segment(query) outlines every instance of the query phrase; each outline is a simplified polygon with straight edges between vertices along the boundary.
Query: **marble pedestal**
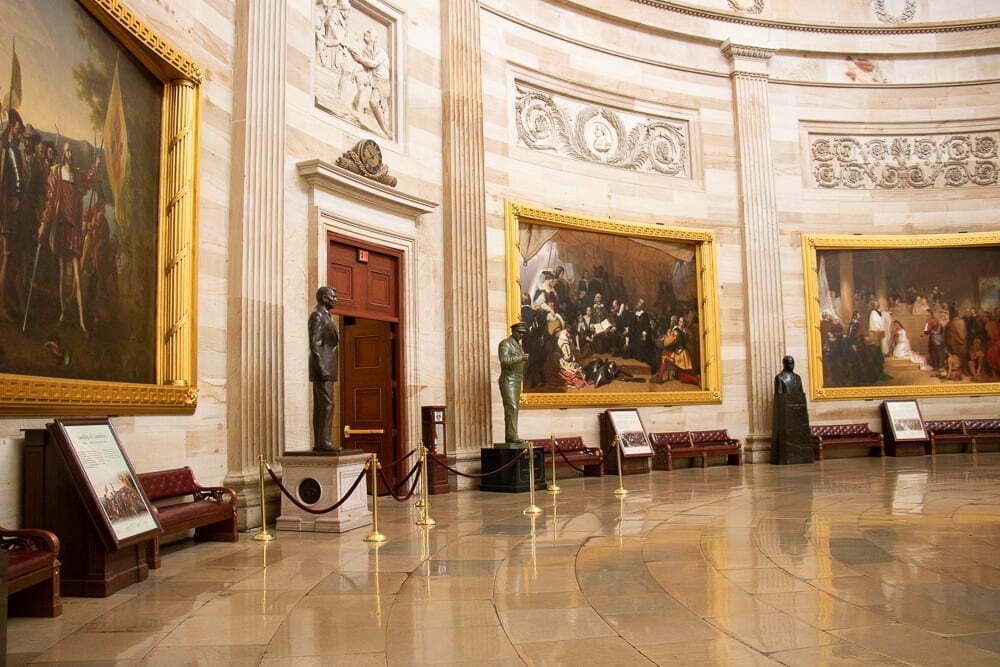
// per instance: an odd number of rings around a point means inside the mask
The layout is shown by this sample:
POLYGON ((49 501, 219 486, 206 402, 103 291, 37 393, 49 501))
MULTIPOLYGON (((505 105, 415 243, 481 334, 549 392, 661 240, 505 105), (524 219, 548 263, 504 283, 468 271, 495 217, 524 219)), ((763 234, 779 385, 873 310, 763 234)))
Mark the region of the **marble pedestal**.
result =
MULTIPOLYGON (((516 463, 502 472, 480 480, 480 490, 484 491, 508 493, 522 493, 530 490, 530 474, 527 454, 516 463)), ((488 473, 495 471, 522 453, 522 448, 518 447, 509 448, 503 444, 488 448, 481 448, 481 473, 488 473)), ((535 469, 535 485, 536 491, 546 489, 544 461, 544 454, 542 448, 535 446, 532 450, 535 469)))
MULTIPOLYGON (((336 455, 305 453, 299 455, 287 454, 278 458, 283 470, 282 482, 286 489, 305 505, 319 509, 332 505, 345 494, 361 472, 370 457, 367 453, 336 455), (310 492, 315 493, 318 486, 318 498, 310 497, 310 492)), ((368 482, 367 477, 340 507, 326 514, 313 514, 304 511, 291 502, 282 494, 281 513, 276 522, 276 529, 281 530, 312 532, 346 532, 372 523, 372 516, 367 503, 367 490, 368 482)))

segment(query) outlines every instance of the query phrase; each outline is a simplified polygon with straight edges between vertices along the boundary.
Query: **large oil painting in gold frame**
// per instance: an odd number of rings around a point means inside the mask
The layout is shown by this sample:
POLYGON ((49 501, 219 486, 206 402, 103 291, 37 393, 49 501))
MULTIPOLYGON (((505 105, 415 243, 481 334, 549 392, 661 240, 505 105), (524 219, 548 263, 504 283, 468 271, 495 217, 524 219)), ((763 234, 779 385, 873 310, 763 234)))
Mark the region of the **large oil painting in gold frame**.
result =
POLYGON ((530 326, 522 344, 529 355, 520 402, 524 408, 671 405, 721 402, 720 340, 715 271, 715 232, 666 224, 646 224, 595 218, 508 201, 505 209, 507 324, 523 321, 530 326))
POLYGON ((803 235, 807 336, 811 393, 813 399, 867 399, 1000 394, 1000 231, 970 233, 893 236, 844 235, 803 235))
POLYGON ((196 408, 196 214, 200 68, 118 0, 0 0, 11 38, 0 49, 4 156, 0 176, 0 236, 4 259, 0 271, 0 416, 189 413, 196 408))

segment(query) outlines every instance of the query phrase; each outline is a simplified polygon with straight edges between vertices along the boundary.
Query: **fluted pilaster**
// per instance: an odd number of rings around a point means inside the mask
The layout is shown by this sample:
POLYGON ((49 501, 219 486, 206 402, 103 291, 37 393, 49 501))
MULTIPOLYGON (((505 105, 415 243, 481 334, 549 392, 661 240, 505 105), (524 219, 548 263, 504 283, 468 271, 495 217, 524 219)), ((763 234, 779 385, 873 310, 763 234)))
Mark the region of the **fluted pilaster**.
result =
POLYGON ((753 441, 768 441, 771 431, 773 377, 780 370, 784 347, 784 338, 778 220, 775 189, 768 95, 768 64, 774 51, 726 42, 722 48, 731 65, 734 113, 737 133, 738 167, 741 212, 744 234, 746 296, 749 427, 750 446, 755 449, 753 441))
POLYGON ((230 331, 229 336, 228 457, 229 471, 227 482, 239 491, 240 524, 259 525, 259 494, 255 486, 260 453, 270 461, 282 452, 283 416, 283 216, 285 105, 286 2, 237 2, 237 51, 233 125, 233 146, 230 236, 230 331))
POLYGON ((443 4, 443 68, 445 245, 446 258, 445 279, 447 386, 451 440, 459 449, 473 450, 489 444, 491 423, 487 285, 482 70, 478 0, 446 0, 443 4))

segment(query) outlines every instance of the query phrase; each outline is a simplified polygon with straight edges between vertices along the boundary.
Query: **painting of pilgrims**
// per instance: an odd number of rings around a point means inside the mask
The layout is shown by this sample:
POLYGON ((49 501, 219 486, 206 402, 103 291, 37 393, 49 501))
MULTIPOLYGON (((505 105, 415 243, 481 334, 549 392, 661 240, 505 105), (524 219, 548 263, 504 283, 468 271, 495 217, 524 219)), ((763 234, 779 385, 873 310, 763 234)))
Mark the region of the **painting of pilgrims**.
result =
POLYGON ((511 317, 529 325, 523 344, 527 359, 521 400, 528 406, 558 405, 655 404, 662 401, 706 401, 706 366, 714 354, 706 354, 706 313, 714 317, 714 293, 709 298, 707 312, 701 299, 715 279, 709 267, 701 271, 706 257, 712 257, 709 243, 694 242, 675 230, 631 223, 619 223, 574 216, 508 203, 508 298, 518 310, 511 309, 511 317))
POLYGON ((156 368, 157 225, 159 218, 162 85, 87 12, 74 0, 0 0, 0 14, 6 18, 0 37, 0 301, 0 373, 121 382, 155 382, 156 368))
POLYGON ((996 277, 1000 272, 1000 246, 934 247, 928 243, 925 247, 898 248, 816 249, 816 263, 818 316, 816 324, 822 364, 819 378, 822 388, 892 388, 923 387, 931 394, 935 388, 979 393, 983 385, 1000 381, 1000 310, 996 295, 996 277))

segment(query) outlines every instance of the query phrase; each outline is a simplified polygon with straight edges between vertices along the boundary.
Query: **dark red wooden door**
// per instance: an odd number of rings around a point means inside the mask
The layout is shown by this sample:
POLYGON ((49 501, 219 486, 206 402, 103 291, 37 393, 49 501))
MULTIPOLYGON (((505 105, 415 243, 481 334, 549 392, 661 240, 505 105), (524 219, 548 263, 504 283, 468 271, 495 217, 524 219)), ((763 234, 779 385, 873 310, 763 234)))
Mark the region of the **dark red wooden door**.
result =
POLYGON ((398 256, 330 239, 328 254, 328 284, 337 290, 338 303, 335 313, 395 322, 399 321, 398 294, 398 256), (360 253, 366 253, 365 258, 360 257, 360 253))

